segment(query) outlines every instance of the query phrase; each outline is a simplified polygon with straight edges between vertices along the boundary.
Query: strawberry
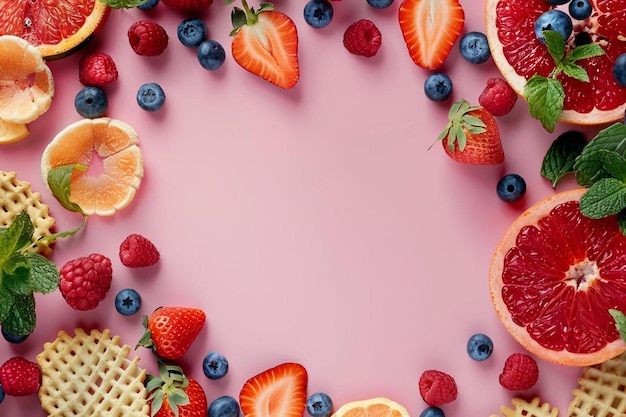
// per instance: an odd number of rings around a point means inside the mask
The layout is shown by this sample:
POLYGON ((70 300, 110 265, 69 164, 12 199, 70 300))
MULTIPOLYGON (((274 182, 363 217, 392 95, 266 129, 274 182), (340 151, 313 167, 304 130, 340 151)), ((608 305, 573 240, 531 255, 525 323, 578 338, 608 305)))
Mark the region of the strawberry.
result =
MULTIPOLYGON (((294 87, 299 78, 298 45, 298 38, 297 29, 293 21, 286 15, 278 11, 269 3, 262 3, 260 8, 256 10, 248 6, 246 0, 241 0, 244 10, 235 7, 231 15, 234 28, 231 33, 233 37, 231 46, 233 58, 241 67, 279 87, 286 89, 294 87)), ((229 3, 235 0, 225 0, 229 3)))
POLYGON ((5 361, 0 367, 0 384, 6 395, 15 396, 26 396, 36 394, 40 388, 42 376, 41 369, 37 363, 28 360, 22 357, 16 356, 5 361))
POLYGON ((151 417, 176 417, 180 416, 189 417, 206 417, 208 405, 206 395, 201 385, 195 380, 184 375, 180 367, 173 365, 169 365, 159 362, 159 376, 157 377, 150 375, 147 377, 146 388, 149 393, 148 399, 151 409, 151 417))
POLYGON ((443 132, 439 136, 437 140, 441 140, 446 154, 458 162, 477 165, 489 165, 502 163, 505 159, 498 126, 494 117, 481 106, 470 106, 466 100, 461 99, 451 106, 448 116, 449 121, 443 132))
POLYGON ((458 0, 404 0, 399 7, 399 21, 401 30, 410 55, 415 64, 425 69, 435 69, 441 66, 448 56, 453 45, 463 29, 465 17, 463 8, 458 0))
POLYGON ((244 417, 302 417, 306 406, 308 376, 306 370, 302 365, 295 363, 284 363, 273 368, 267 370, 247 380, 240 393, 239 400, 244 417))
POLYGON ((206 320, 206 316, 204 312, 198 308, 182 307, 160 307, 153 312, 149 317, 145 316, 143 322, 146 331, 139 341, 137 345, 151 348, 158 357, 169 360, 176 360, 181 358, 188 350, 204 326, 206 320))
POLYGON ((154 244, 147 238, 139 234, 131 234, 124 239, 119 248, 119 257, 122 264, 128 267, 133 268, 143 267, 152 265, 158 262, 160 258, 160 253, 154 244))

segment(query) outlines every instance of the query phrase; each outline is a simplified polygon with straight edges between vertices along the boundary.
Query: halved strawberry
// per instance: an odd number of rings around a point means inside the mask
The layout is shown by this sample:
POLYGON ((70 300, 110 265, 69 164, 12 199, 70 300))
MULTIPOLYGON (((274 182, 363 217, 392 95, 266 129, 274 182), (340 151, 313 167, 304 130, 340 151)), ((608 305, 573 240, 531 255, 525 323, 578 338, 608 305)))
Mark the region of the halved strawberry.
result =
POLYGON ((463 29, 465 16, 464 11, 458 0, 404 0, 399 7, 399 19, 400 27, 411 57, 415 64, 426 69, 435 69, 441 66, 448 56, 453 45, 463 29))
POLYGON ((245 417, 302 417, 306 406, 308 375, 306 369, 298 363, 284 363, 273 368, 267 370, 251 378, 244 384, 239 397, 240 407, 245 417))
MULTIPOLYGON (((235 7, 231 15, 233 26, 232 54, 235 61, 246 70, 284 89, 293 88, 299 79, 298 44, 298 38, 297 29, 293 21, 286 15, 278 11, 269 3, 261 3, 261 7, 257 10, 248 6, 246 0, 241 0, 244 10, 235 7)), ((235 0, 227 0, 228 4, 235 0)))

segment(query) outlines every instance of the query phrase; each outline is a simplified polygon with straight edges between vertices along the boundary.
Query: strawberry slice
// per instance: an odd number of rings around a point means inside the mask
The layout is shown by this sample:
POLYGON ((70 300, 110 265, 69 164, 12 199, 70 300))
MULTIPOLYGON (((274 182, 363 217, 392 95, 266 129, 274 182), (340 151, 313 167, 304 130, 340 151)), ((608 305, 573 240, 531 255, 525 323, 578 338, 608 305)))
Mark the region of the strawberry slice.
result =
POLYGON ((401 30, 410 55, 415 64, 425 69, 435 69, 441 66, 448 56, 453 45, 463 29, 465 16, 464 11, 458 0, 404 0, 399 7, 399 21, 401 30))
POLYGON ((287 15, 275 10, 271 4, 264 2, 258 10, 248 7, 246 0, 241 0, 244 10, 235 7, 231 15, 234 29, 231 33, 233 37, 232 44, 232 54, 235 61, 246 70, 284 89, 289 89, 296 85, 299 78, 298 45, 298 38, 297 29, 294 23, 287 15))
POLYGON ((306 406, 308 376, 306 370, 302 365, 295 363, 284 363, 273 368, 267 370, 251 378, 244 384, 239 397, 240 407, 245 417, 302 417, 306 406))

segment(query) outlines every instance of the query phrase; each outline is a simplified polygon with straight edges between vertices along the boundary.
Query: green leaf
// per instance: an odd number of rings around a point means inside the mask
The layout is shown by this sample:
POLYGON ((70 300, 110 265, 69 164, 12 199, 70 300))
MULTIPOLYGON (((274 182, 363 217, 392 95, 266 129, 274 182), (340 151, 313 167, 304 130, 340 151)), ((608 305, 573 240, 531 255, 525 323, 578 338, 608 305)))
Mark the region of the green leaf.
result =
POLYGON ((14 294, 14 301, 13 306, 2 322, 2 326, 11 333, 18 336, 24 336, 34 332, 36 321, 35 300, 33 295, 24 295, 14 294))
POLYGON ((555 63, 559 63, 563 58, 565 54, 565 41, 560 33, 556 31, 552 30, 544 30, 543 33, 548 51, 552 57, 555 63))
POLYGON ((233 30, 230 34, 232 36, 237 33, 238 30, 247 23, 247 19, 245 11, 238 7, 234 7, 231 13, 231 19, 233 30))
POLYGON ((614 151, 626 158, 626 126, 622 123, 618 122, 599 131, 597 135, 588 143, 581 154, 577 159, 574 166, 576 173, 576 180, 578 184, 583 187, 589 187, 594 183, 600 179, 610 177, 610 175, 603 166, 603 159, 600 150, 607 150, 614 151))
POLYGON ((32 237, 34 232, 34 228, 30 218, 26 212, 22 212, 14 218, 12 223, 0 234, 0 264, 4 263, 12 254, 32 244, 32 237))
POLYGON ((128 8, 134 8, 144 3, 147 0, 98 0, 106 4, 110 7, 115 9, 128 8))
POLYGON ((583 215, 590 218, 595 219, 603 218, 608 216, 617 214, 626 207, 626 184, 614 178, 604 178, 593 184, 580 199, 580 210, 583 215))
POLYGON ((617 215, 617 219, 619 228, 622 234, 626 235, 626 210, 621 210, 617 215))
POLYGON ((568 131, 558 136, 552 143, 544 157, 541 168, 541 175, 551 181, 552 187, 555 189, 559 181, 567 175, 574 172, 574 164, 576 159, 581 153, 587 142, 585 136, 581 132, 573 131, 568 131))
POLYGON ((585 82, 589 82, 590 80, 587 72, 584 68, 579 65, 572 63, 563 63, 562 67, 562 71, 568 76, 577 80, 585 82))
POLYGON ((546 131, 553 132, 560 116, 562 111, 565 95, 562 85, 559 80, 544 77, 536 74, 527 81, 524 88, 524 95, 528 103, 529 112, 532 116, 540 121, 546 131))
POLYGON ((615 309, 609 309, 608 311, 614 319, 616 327, 620 334, 621 338, 625 341, 626 341, 626 315, 620 311, 615 309))
POLYGON ((74 235, 84 228, 87 222, 88 216, 83 215, 83 219, 81 223, 78 227, 66 231, 54 233, 50 235, 44 236, 37 240, 37 242, 44 241, 53 242, 60 238, 64 238, 69 237, 74 235))
POLYGON ((60 273, 56 265, 45 257, 35 253, 27 253, 26 256, 30 265, 29 284, 31 291, 46 294, 50 293, 58 288, 60 273))
POLYGON ((595 43, 591 43, 587 44, 578 46, 570 51, 565 58, 565 61, 570 62, 574 62, 579 60, 586 59, 598 56, 604 55, 606 53, 599 44, 595 43))
POLYGON ((53 195, 65 209, 76 212, 83 213, 82 209, 76 204, 71 201, 70 183, 73 171, 76 169, 81 170, 85 170, 89 167, 79 164, 70 164, 53 168, 48 172, 47 179, 47 183, 53 195))
POLYGON ((614 178, 626 183, 626 158, 614 151, 602 149, 600 152, 603 168, 614 178))
POLYGON ((7 289, 16 294, 28 295, 32 294, 32 292, 29 280, 29 265, 25 256, 18 253, 15 253, 4 262, 3 269, 3 284, 7 289))
POLYGON ((14 301, 14 294, 7 288, 3 285, 0 285, 0 323, 4 322, 4 321, 13 307, 14 301))

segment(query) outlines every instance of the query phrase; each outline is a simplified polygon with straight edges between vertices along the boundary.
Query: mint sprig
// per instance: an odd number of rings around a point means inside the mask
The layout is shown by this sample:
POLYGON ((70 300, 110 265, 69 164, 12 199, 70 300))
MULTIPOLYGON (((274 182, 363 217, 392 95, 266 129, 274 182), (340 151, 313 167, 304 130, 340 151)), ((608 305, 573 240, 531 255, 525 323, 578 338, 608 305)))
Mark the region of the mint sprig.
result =
POLYGON ((572 78, 585 82, 589 82, 589 77, 587 72, 577 61, 603 55, 604 51, 598 44, 592 43, 578 46, 566 52, 566 46, 563 38, 557 31, 547 30, 543 32, 548 50, 555 64, 555 68, 547 77, 537 74, 533 75, 526 83, 524 89, 524 95, 527 101, 529 112, 532 116, 540 121, 545 130, 553 132, 564 107, 565 93, 561 82, 557 77, 562 73, 572 78))
POLYGON ((616 327, 620 334, 622 340, 626 341, 626 315, 622 312, 618 310, 614 309, 609 309, 608 312, 613 318, 615 322, 616 327))
POLYGON ((130 8, 134 8, 139 6, 146 2, 148 0, 98 0, 106 4, 110 7, 115 9, 130 8))
POLYGON ((558 136, 556 140, 552 143, 544 157, 541 168, 541 175, 550 181, 554 189, 560 181, 569 174, 574 173, 574 166, 576 159, 581 153, 587 143, 585 135, 577 131, 567 131, 558 136))

